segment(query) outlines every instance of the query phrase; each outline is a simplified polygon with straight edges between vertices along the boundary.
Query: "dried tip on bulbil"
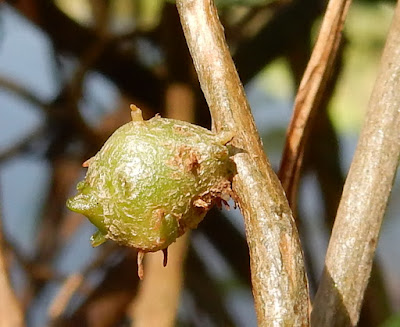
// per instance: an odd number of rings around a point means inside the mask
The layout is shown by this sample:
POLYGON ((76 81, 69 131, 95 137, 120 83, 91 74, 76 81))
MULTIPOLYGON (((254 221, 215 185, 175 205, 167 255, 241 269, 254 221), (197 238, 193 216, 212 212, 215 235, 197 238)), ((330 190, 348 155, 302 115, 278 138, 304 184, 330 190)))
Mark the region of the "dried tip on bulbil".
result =
POLYGON ((167 263, 167 248, 188 230, 196 228, 210 208, 216 204, 220 206, 226 204, 232 194, 231 183, 236 169, 231 158, 231 147, 226 145, 235 136, 232 132, 226 131, 216 134, 204 128, 185 122, 157 116, 144 122, 141 110, 134 105, 130 105, 132 121, 119 128, 107 141, 100 151, 95 156, 84 162, 83 166, 88 168, 85 179, 77 185, 78 194, 68 200, 67 205, 70 210, 84 214, 98 229, 91 239, 93 246, 97 246, 109 239, 123 245, 138 249, 138 276, 143 279, 143 257, 145 253, 162 250, 164 254, 164 267, 167 263))
MULTIPOLYGON (((138 275, 141 281, 144 277, 144 257, 146 253, 147 252, 141 251, 139 250, 137 254, 138 275)), ((164 256, 163 259, 163 266, 166 267, 168 262, 168 247, 162 250, 164 256)))
POLYGON ((131 118, 133 122, 142 121, 143 121, 142 111, 138 107, 133 104, 130 105, 131 113, 131 118))
POLYGON ((82 167, 87 168, 89 167, 94 158, 95 157, 92 157, 90 158, 84 162, 82 163, 82 167))
POLYGON ((138 271, 138 275, 141 281, 144 277, 144 268, 143 261, 145 253, 146 252, 142 251, 139 250, 137 254, 137 259, 138 271))
POLYGON ((163 260, 163 266, 166 267, 168 260, 168 247, 162 250, 163 252, 164 257, 163 260))

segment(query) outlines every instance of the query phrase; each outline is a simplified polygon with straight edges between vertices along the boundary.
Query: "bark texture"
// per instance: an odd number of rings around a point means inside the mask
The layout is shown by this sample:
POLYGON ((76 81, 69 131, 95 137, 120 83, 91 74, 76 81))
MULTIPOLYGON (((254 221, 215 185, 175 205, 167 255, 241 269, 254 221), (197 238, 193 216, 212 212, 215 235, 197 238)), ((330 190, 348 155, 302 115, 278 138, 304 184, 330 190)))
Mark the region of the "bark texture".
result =
POLYGON ((399 161, 400 149, 400 8, 398 4, 394 17, 382 58, 380 71, 371 96, 366 117, 355 154, 344 188, 327 253, 326 261, 321 283, 317 292, 311 317, 312 326, 356 326, 364 294, 370 274, 381 225, 399 161))
POLYGON ((308 326, 308 291, 301 248, 297 231, 292 214, 282 188, 266 157, 242 86, 228 49, 215 6, 211 0, 178 0, 177 4, 183 28, 199 79, 203 91, 212 115, 214 129, 218 132, 224 130, 235 131, 235 136, 231 144, 238 150, 234 160, 237 167, 237 173, 233 185, 245 222, 247 239, 249 247, 253 292, 259 326, 308 326))
POLYGON ((342 30, 351 0, 331 0, 328 5, 317 40, 312 55, 302 78, 295 100, 293 115, 289 126, 280 169, 279 176, 290 203, 291 207, 294 211, 298 185, 302 163, 304 148, 315 114, 321 107, 321 100, 326 93, 326 89, 337 55, 342 35, 342 30))

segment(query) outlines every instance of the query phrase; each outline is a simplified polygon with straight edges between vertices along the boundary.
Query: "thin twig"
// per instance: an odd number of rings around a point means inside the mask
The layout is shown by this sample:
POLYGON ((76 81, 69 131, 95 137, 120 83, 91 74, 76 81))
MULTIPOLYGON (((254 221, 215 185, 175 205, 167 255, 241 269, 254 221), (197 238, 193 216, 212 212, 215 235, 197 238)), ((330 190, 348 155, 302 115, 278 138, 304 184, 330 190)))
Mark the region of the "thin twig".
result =
POLYGON ((131 303, 133 296, 136 292, 137 286, 137 281, 136 250, 128 249, 124 253, 123 260, 108 269, 103 280, 91 293, 85 300, 83 304, 71 315, 67 317, 61 317, 52 323, 52 326, 62 327, 81 326, 83 321, 88 326, 108 327, 115 326, 124 319, 128 305, 131 303))
POLYGON ((50 325, 51 325, 63 316, 72 298, 76 292, 85 286, 86 279, 89 274, 100 267, 104 266, 105 261, 115 252, 116 248, 115 246, 103 246, 102 250, 99 255, 80 272, 70 274, 69 276, 65 277, 63 283, 55 296, 49 305, 47 314, 50 320, 50 325))
POLYGON ((66 199, 71 189, 71 185, 75 182, 81 170, 81 163, 75 158, 58 157, 51 162, 52 166, 51 177, 51 182, 47 196, 47 201, 42 213, 40 222, 36 237, 36 250, 35 261, 49 264, 56 255, 59 248, 64 240, 60 235, 61 233, 59 229, 62 225, 62 220, 64 216, 66 199))
POLYGON ((10 78, 4 76, 0 76, 0 88, 1 88, 5 89, 15 94, 20 97, 24 100, 32 104, 40 109, 45 113, 47 114, 49 111, 49 106, 38 97, 31 91, 16 82, 11 80, 10 78))
POLYGON ((293 52, 298 47, 299 35, 310 29, 314 22, 325 7, 325 0, 296 0, 283 3, 281 7, 277 10, 264 26, 253 37, 243 40, 235 51, 234 60, 243 83, 246 84, 267 65, 275 59, 293 52))
MULTIPOLYGON (((148 106, 155 108, 160 107, 163 86, 163 82, 152 69, 143 67, 137 60, 131 51, 121 51, 121 43, 113 43, 113 45, 108 47, 99 57, 95 64, 94 68, 108 77, 118 85, 121 90, 139 100, 148 106)), ((16 8, 19 12, 45 31, 53 43, 57 51, 78 57, 84 52, 88 45, 96 42, 97 37, 96 32, 78 23, 68 16, 58 7, 54 1, 36 1, 16 0, 9 3, 16 8)))
POLYGON ((58 280, 62 280, 65 276, 59 273, 49 265, 34 261, 27 258, 18 248, 14 243, 7 239, 3 237, 3 248, 8 251, 25 272, 29 281, 29 282, 38 281, 58 280))
POLYGON ((380 228, 398 164, 400 155, 400 11, 400 7, 398 3, 381 62, 381 68, 372 93, 363 127, 355 154, 344 188, 327 253, 323 275, 315 300, 311 318, 313 326, 356 326, 365 290, 369 279, 380 228))
POLYGON ((80 59, 79 64, 74 73, 73 77, 70 82, 66 87, 66 90, 69 98, 68 107, 69 115, 80 132, 93 144, 98 146, 101 145, 102 141, 98 133, 86 123, 79 109, 79 101, 82 97, 82 95, 86 74, 93 66, 104 51, 106 47, 110 42, 110 38, 106 35, 102 35, 91 44, 82 55, 80 59))
POLYGON ((109 5, 110 5, 109 1, 100 0, 90 0, 89 3, 91 7, 92 15, 94 22, 94 29, 96 32, 98 37, 102 37, 106 35, 108 33, 109 29, 109 18, 110 14, 109 9, 109 5))
POLYGON ((77 273, 69 275, 65 281, 55 297, 51 303, 48 309, 48 316, 51 322, 57 319, 63 314, 67 307, 72 297, 79 288, 84 280, 84 275, 77 273))
POLYGON ((237 168, 237 173, 232 184, 245 221, 247 239, 250 251, 253 292, 259 326, 308 326, 308 291, 301 248, 294 220, 282 188, 267 159, 262 147, 248 103, 228 49, 215 6, 211 0, 178 0, 177 4, 186 38, 198 75, 200 83, 211 112, 215 131, 230 130, 236 133, 231 145, 239 149, 234 158, 237 168))
POLYGON ((27 146, 33 141, 39 138, 44 134, 45 128, 44 126, 39 126, 25 136, 15 142, 10 146, 3 150, 0 150, 0 163, 1 163, 6 160, 11 158, 15 155, 17 154, 27 146))
POLYGON ((342 34, 343 26, 351 0, 330 0, 321 28, 318 39, 300 85, 295 101, 293 114, 288 131, 279 172, 279 176, 290 203, 293 206, 295 202, 297 191, 298 180, 303 158, 304 147, 314 113, 319 107, 321 98, 323 94, 336 57, 342 34))

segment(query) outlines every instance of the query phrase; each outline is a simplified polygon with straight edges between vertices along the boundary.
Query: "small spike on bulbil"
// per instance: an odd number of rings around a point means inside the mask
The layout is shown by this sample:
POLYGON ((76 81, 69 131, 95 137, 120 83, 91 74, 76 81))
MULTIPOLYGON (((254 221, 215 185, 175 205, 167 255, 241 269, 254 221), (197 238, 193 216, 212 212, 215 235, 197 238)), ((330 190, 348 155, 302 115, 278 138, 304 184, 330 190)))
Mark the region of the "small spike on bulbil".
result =
POLYGON ((142 111, 136 105, 132 104, 130 105, 131 113, 131 118, 133 122, 143 121, 142 111))
POLYGON ((94 158, 95 157, 92 157, 90 158, 84 162, 83 161, 82 167, 87 168, 89 167, 94 158))
POLYGON ((143 280, 144 276, 144 267, 143 263, 145 252, 140 250, 139 250, 137 254, 137 258, 138 272, 138 276, 140 280, 143 280))
POLYGON ((143 278, 143 257, 146 252, 164 250, 164 265, 167 264, 167 247, 188 230, 195 228, 214 204, 221 205, 231 196, 231 181, 235 172, 235 167, 230 157, 230 147, 226 145, 233 138, 233 134, 229 132, 217 134, 201 127, 185 122, 157 116, 144 122, 140 109, 131 104, 132 121, 115 131, 96 155, 85 162, 83 166, 88 168, 85 179, 78 184, 76 195, 67 201, 68 208, 85 215, 99 229, 91 238, 92 246, 97 246, 109 239, 123 245, 138 248, 138 267, 139 277, 143 278))
POLYGON ((165 267, 167 265, 168 259, 168 247, 162 250, 163 252, 163 266, 165 267))

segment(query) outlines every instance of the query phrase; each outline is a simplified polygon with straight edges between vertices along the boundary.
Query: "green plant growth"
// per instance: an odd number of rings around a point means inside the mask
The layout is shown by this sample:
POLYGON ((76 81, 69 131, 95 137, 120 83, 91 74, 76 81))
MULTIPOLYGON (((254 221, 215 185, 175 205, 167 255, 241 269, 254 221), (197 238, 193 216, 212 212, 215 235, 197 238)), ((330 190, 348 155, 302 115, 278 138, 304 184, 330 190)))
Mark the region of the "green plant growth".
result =
POLYGON ((195 228, 214 204, 226 204, 231 195, 231 181, 234 171, 234 165, 230 158, 229 148, 225 145, 232 139, 232 133, 226 132, 217 135, 204 128, 189 123, 157 116, 147 121, 143 120, 140 110, 132 105, 132 121, 119 128, 108 140, 102 148, 95 156, 84 163, 83 167, 89 167, 85 180, 77 185, 78 194, 67 201, 68 209, 84 214, 99 229, 91 238, 93 246, 101 245, 108 238, 122 245, 133 247, 139 250, 139 274, 142 278, 141 263, 144 253, 165 250, 165 256, 167 247, 186 231, 195 228))

